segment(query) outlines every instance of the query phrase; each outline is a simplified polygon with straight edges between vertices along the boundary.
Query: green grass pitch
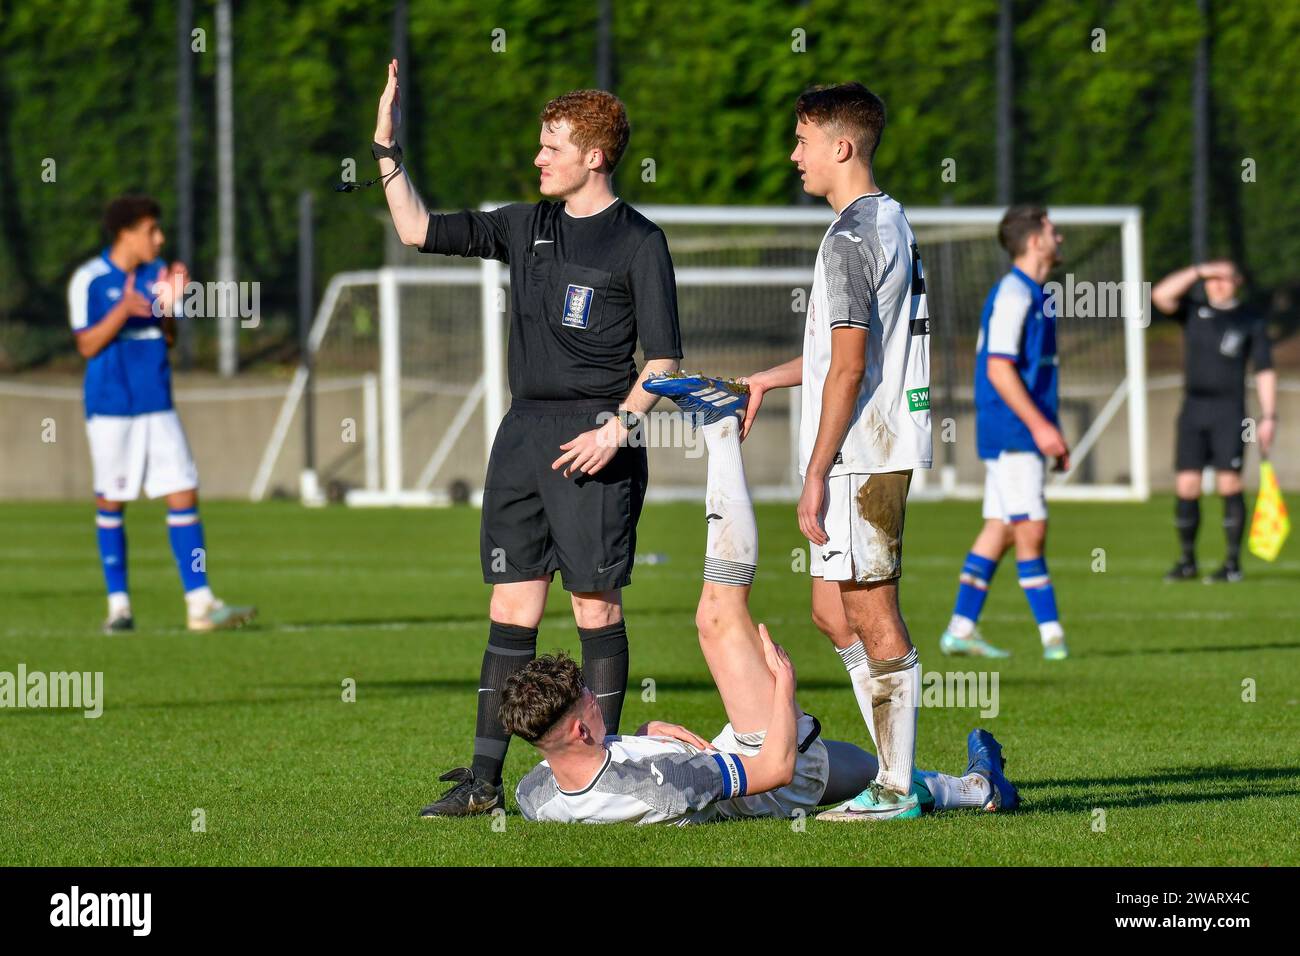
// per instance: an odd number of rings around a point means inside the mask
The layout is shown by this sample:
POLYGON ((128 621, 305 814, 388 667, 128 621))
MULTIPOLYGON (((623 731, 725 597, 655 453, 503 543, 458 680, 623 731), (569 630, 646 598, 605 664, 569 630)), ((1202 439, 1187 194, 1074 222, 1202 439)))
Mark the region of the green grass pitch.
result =
MULTIPOLYGON (((1300 648, 1295 548, 1271 566, 1247 557, 1245 582, 1235 586, 1165 585, 1159 578, 1174 556, 1170 500, 1141 505, 1054 505, 1048 555, 1074 659, 1052 665, 1039 659, 1035 628, 1009 562, 999 570, 981 627, 992 641, 1015 649, 1014 659, 986 664, 945 661, 937 651, 963 557, 980 519, 975 503, 913 504, 907 519, 902 602, 924 668, 1000 671, 1000 714, 985 721, 975 709, 922 708, 916 757, 920 766, 962 772, 966 731, 983 723, 1002 739, 1026 807, 1018 814, 951 813, 874 827, 761 820, 682 829, 529 825, 511 808, 502 820, 420 821, 415 813, 442 789, 435 774, 468 761, 488 593, 478 574, 476 511, 305 510, 291 504, 205 504, 211 580, 220 595, 261 607, 259 626, 239 633, 187 635, 160 503, 142 503, 127 509, 136 635, 101 637, 103 603, 91 505, 0 505, 0 671, 103 671, 105 705, 99 720, 66 710, 0 710, 0 865, 219 864, 737 865, 1184 864, 1275 865, 1300 863, 1294 824, 1300 817, 1300 648), (341 700, 344 679, 356 680, 356 703, 341 700), (206 832, 192 832, 195 809, 204 811, 206 832), (1243 701, 1245 680, 1254 681, 1255 702, 1243 701)), ((683 723, 709 737, 725 720, 693 634, 705 526, 699 505, 649 506, 640 524, 640 551, 667 554, 666 563, 638 567, 626 598, 632 653, 625 731, 652 717, 683 723), (645 679, 654 680, 655 700, 642 699, 645 679)), ((759 508, 762 559, 752 609, 793 654, 805 708, 820 717, 827 737, 864 742, 864 728, 839 660, 808 620, 808 579, 790 568, 800 540, 791 506, 759 508)), ((541 631, 541 647, 578 649, 566 598, 557 586, 541 631)), ((1203 564, 1211 567, 1223 548, 1213 501, 1202 532, 1203 564)), ((516 741, 506 769, 510 788, 534 760, 530 748, 516 741)))

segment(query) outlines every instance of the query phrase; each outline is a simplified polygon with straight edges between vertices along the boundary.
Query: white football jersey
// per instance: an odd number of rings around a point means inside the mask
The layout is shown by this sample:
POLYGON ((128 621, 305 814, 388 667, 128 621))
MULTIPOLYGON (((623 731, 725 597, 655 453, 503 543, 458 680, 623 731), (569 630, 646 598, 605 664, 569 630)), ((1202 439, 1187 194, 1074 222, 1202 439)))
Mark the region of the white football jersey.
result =
POLYGON ((548 822, 619 823, 686 825, 733 818, 791 818, 798 812, 808 815, 819 805, 829 778, 829 754, 815 717, 801 713, 796 724, 798 745, 793 780, 779 789, 751 794, 740 755, 758 756, 762 742, 735 733, 729 722, 711 742, 712 750, 702 751, 674 738, 643 736, 607 736, 605 763, 588 785, 576 792, 562 791, 547 762, 543 761, 521 780, 515 795, 525 819, 548 822))
POLYGON ((827 230, 819 250, 810 297, 803 354, 799 474, 806 474, 820 423, 824 384, 830 367, 832 329, 846 327, 867 329, 865 372, 850 425, 828 475, 875 473, 931 467, 932 459, 929 382, 929 321, 923 270, 915 238, 899 202, 882 193, 862 195, 845 207, 827 230))
POLYGON ((613 736, 606 739, 606 763, 587 786, 575 793, 560 789, 547 762, 543 761, 521 780, 515 796, 525 819, 547 822, 670 824, 681 825, 706 822, 718 815, 717 801, 745 794, 744 770, 735 754, 700 752, 684 742, 665 737, 637 736, 613 736))

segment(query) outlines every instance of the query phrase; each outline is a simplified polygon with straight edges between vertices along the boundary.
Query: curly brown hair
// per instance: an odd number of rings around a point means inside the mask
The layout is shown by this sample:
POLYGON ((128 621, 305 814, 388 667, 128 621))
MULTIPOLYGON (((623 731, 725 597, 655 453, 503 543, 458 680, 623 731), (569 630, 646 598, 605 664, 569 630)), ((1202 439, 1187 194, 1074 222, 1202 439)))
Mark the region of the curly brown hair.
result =
POLYGON ((836 131, 849 134, 864 162, 869 164, 873 158, 886 123, 886 111, 884 101, 859 82, 814 86, 800 95, 795 103, 795 112, 799 119, 818 126, 827 126, 836 131))
POLYGON ((581 699, 586 686, 580 667, 563 651, 552 655, 544 655, 531 661, 507 679, 502 695, 498 718, 506 731, 535 744, 581 699))
POLYGON ((551 100, 542 110, 540 118, 544 124, 566 120, 570 125, 572 142, 583 152, 595 148, 602 150, 605 171, 612 174, 623 154, 630 138, 630 129, 624 105, 620 99, 612 94, 601 90, 585 89, 570 92, 551 100))

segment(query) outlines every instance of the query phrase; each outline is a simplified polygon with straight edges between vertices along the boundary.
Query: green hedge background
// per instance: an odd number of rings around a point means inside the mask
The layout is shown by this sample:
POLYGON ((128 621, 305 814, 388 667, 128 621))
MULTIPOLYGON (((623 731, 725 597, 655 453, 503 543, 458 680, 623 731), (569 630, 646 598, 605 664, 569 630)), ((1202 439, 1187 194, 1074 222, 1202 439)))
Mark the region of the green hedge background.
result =
MULTIPOLYGON (((616 0, 614 6, 615 90, 628 105, 634 134, 616 186, 630 202, 778 204, 801 200, 790 162, 793 98, 810 83, 859 79, 884 97, 890 120, 875 165, 882 186, 909 205, 993 203, 995 196, 995 76, 998 0, 913 0, 905 5, 849 0, 711 2, 616 0), (656 163, 656 182, 641 181, 644 158, 656 163), (806 31, 806 53, 791 50, 795 29, 806 31), (940 178, 947 157, 956 161, 956 183, 940 178)), ((1198 40, 1207 29, 1212 40, 1211 249, 1244 261, 1260 293, 1290 288, 1300 279, 1295 170, 1300 143, 1295 64, 1300 63, 1300 2, 1215 2, 1207 27, 1194 0, 1136 2, 1016 2, 1015 198, 1061 204, 1137 204, 1144 208, 1146 269, 1151 278, 1187 262, 1190 248, 1191 78, 1198 40), (1242 160, 1254 160, 1256 182, 1242 182, 1242 160), (1097 28, 1105 29, 1105 53, 1091 50, 1097 28)), ((172 3, 116 0, 0 0, 0 297, 0 327, 44 330, 57 346, 0 349, 0 368, 37 364, 66 349, 64 288, 72 269, 101 246, 97 216, 106 199, 125 190, 151 191, 175 214, 175 15, 172 3), (56 161, 57 182, 41 181, 46 158, 56 161)), ((368 145, 391 44, 391 5, 360 0, 236 0, 234 26, 239 276, 261 281, 263 308, 293 315, 295 286, 297 194, 306 187, 318 193, 318 282, 338 270, 374 267, 383 256, 382 197, 377 189, 342 197, 329 189, 347 156, 369 177, 368 145)), ((444 207, 535 196, 536 118, 548 97, 595 82, 596 0, 440 0, 410 3, 406 154, 416 182, 432 205, 444 207), (492 52, 492 30, 505 29, 505 52, 492 52)), ((212 275, 216 256, 214 81, 216 54, 213 4, 195 0, 195 26, 206 31, 206 51, 194 55, 195 276, 212 275)))

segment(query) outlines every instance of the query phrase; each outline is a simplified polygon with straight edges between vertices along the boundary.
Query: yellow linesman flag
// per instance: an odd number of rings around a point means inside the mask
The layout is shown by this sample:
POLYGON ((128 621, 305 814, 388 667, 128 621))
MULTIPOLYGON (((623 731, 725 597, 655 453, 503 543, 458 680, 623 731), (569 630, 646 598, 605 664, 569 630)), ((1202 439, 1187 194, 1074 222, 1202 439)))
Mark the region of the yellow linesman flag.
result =
POLYGON ((1249 549, 1251 553, 1267 561, 1272 561, 1276 559, 1290 531, 1290 523, 1285 503, 1281 494, 1272 464, 1266 460, 1260 463, 1260 484, 1249 537, 1249 549))

